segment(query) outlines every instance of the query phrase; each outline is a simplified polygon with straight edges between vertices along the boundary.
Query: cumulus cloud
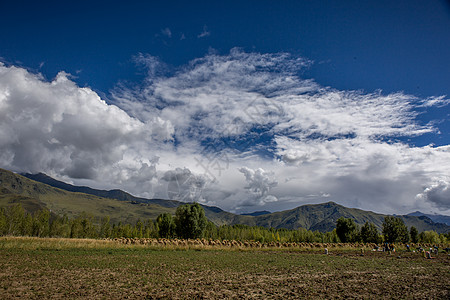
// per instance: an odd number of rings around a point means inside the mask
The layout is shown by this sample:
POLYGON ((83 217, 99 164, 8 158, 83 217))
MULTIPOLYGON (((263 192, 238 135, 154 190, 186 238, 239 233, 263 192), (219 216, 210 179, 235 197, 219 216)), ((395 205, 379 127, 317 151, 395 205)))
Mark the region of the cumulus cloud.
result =
POLYGON ((438 133, 433 121, 423 125, 416 117, 433 107, 446 107, 449 102, 445 97, 420 98, 402 93, 385 94, 381 92, 341 91, 320 85, 312 80, 301 78, 302 70, 309 67, 313 62, 285 53, 248 53, 233 48, 227 56, 211 53, 178 68, 170 68, 152 55, 138 54, 134 60, 147 70, 147 77, 139 84, 128 86, 121 84, 114 88, 107 103, 90 89, 77 87, 68 74, 60 73, 51 83, 21 68, 0 66, 0 165, 17 171, 46 172, 73 180, 87 179, 110 184, 141 196, 177 199, 184 201, 199 201, 233 211, 267 209, 272 211, 292 208, 301 204, 334 201, 345 205, 387 213, 406 213, 416 210, 428 211, 438 208, 449 214, 444 185, 435 182, 449 182, 450 145, 418 147, 401 142, 402 138, 438 133))
POLYGON ((202 196, 202 192, 208 182, 208 178, 206 176, 193 174, 189 169, 185 168, 177 168, 174 170, 170 170, 164 173, 162 179, 168 183, 167 190, 168 195, 167 195, 169 199, 182 201, 185 202, 205 202, 202 196))
POLYGON ((110 175, 124 173, 127 167, 139 157, 138 170, 146 164, 151 165, 152 156, 144 157, 149 151, 142 145, 170 139, 173 132, 172 126, 160 119, 143 122, 129 116, 126 112, 114 105, 109 105, 90 89, 78 87, 65 72, 60 72, 53 81, 48 82, 38 74, 33 74, 21 68, 0 65, 0 147, 1 151, 0 160, 1 166, 15 170, 30 172, 46 172, 53 175, 66 176, 70 178, 96 179, 107 178, 113 180, 110 175))
POLYGON ((272 188, 277 186, 278 183, 274 177, 274 174, 270 172, 267 172, 261 168, 255 170, 245 167, 243 167, 238 170, 244 174, 246 181, 247 185, 245 188, 252 197, 241 203, 239 203, 243 206, 249 206, 262 205, 268 202, 276 202, 277 198, 269 194, 269 192, 272 188))
POLYGON ((430 202, 439 208, 446 209, 450 209, 450 185, 449 181, 439 180, 428 187, 421 193, 417 195, 417 198, 430 202))

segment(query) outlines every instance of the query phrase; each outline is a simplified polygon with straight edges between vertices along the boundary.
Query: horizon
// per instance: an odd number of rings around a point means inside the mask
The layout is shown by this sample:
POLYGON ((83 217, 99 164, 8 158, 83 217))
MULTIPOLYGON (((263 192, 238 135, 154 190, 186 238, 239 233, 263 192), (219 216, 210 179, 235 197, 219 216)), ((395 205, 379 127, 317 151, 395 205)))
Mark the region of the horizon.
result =
MULTIPOLYGON (((270 214, 279 212, 283 212, 289 210, 293 210, 302 206, 311 206, 318 205, 316 206, 327 204, 333 204, 344 207, 352 209, 356 209, 374 213, 377 214, 384 214, 382 213, 370 210, 365 210, 355 207, 350 207, 342 205, 333 201, 326 201, 328 202, 316 203, 306 203, 296 207, 287 210, 271 211, 266 210, 254 211, 246 213, 239 213, 239 215, 246 215, 256 213, 260 213, 262 212, 270 214)), ((62 181, 60 181, 42 172, 34 174, 28 173, 14 173, 19 175, 24 176, 29 179, 27 175, 43 175, 47 177, 60 182, 66 184, 70 185, 74 187, 89 188, 93 188, 88 186, 78 186, 62 181)), ((409 215, 414 213, 418 213, 426 215, 429 215, 419 211, 414 211, 403 215, 389 214, 395 216, 402 216, 409 215)), ((108 191, 113 191, 118 190, 130 194, 131 196, 139 198, 138 196, 132 194, 122 190, 118 189, 105 190, 108 191)), ((435 213, 431 215, 440 216, 450 216, 448 215, 435 213)), ((220 207, 201 204, 206 206, 220 209, 220 207)), ((158 200, 162 200, 173 201, 170 199, 158 199, 158 200)), ((195 202, 180 202, 183 203, 198 203, 194 201, 195 202)), ((153 198, 143 198, 150 200, 153 198)), ((35 181, 35 179, 30 179, 35 181)), ((43 182, 37 181, 41 183, 43 182)), ((47 183, 42 183, 45 184, 47 183)))
POLYGON ((225 4, 196 1, 192 3, 121 1, 82 1, 75 3, 14 1, 0 3, 3 14, 0 25, 0 167, 19 173, 43 173, 67 183, 101 189, 117 188, 139 197, 198 202, 238 214, 259 211, 281 211, 307 204, 334 202, 344 206, 387 214, 421 211, 427 214, 450 215, 450 69, 450 3, 446 1, 377 1, 371 2, 287 1, 280 5, 267 1, 230 1, 225 4))

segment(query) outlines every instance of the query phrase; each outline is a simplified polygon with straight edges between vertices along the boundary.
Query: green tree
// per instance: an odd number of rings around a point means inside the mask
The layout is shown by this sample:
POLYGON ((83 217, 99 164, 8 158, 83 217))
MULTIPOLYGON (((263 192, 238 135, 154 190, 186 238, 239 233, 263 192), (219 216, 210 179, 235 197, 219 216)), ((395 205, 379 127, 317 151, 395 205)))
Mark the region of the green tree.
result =
POLYGON ((133 230, 134 231, 133 233, 134 237, 141 238, 143 237, 144 233, 144 224, 139 218, 136 222, 136 223, 133 230))
POLYGON ((0 208, 0 235, 6 235, 8 230, 7 229, 7 222, 6 209, 4 208, 0 208))
POLYGON ((24 219, 22 230, 22 235, 28 236, 32 236, 33 230, 33 218, 31 214, 27 213, 26 212, 24 219))
POLYGON ((54 220, 51 222, 50 227, 50 236, 53 237, 61 237, 65 238, 70 237, 70 229, 69 220, 66 214, 61 217, 62 216, 56 216, 54 220))
POLYGON ((202 237, 208 221, 205 215, 204 209, 197 203, 189 204, 181 205, 177 208, 175 218, 176 231, 178 236, 185 239, 190 238, 200 238, 202 237))
POLYGON ((358 241, 359 237, 359 232, 357 226, 354 221, 353 219, 341 217, 337 220, 336 227, 336 233, 341 241, 341 242, 345 243, 350 242, 354 242, 358 241))
POLYGON ((156 220, 156 224, 158 229, 158 233, 159 237, 164 238, 170 238, 174 237, 176 228, 174 220, 171 214, 169 213, 163 213, 158 216, 156 220))
POLYGON ((408 230, 406 226, 403 221, 399 218, 391 216, 388 216, 384 218, 383 226, 382 224, 384 238, 386 242, 391 243, 399 242, 406 243, 409 241, 409 235, 408 230))
POLYGON ((83 236, 81 221, 81 219, 77 217, 77 218, 71 220, 70 223, 70 238, 82 238, 83 236))
POLYGON ((412 243, 418 243, 418 230, 415 228, 417 227, 411 226, 410 230, 409 234, 410 232, 410 238, 412 243))
POLYGON ((147 238, 154 238, 158 236, 158 230, 155 224, 157 223, 152 221, 154 220, 147 220, 147 221, 144 228, 144 237, 147 238))
POLYGON ((380 241, 378 230, 374 224, 372 223, 366 222, 362 227, 360 232, 361 240, 366 243, 379 243, 380 241))
POLYGON ((18 236, 16 235, 23 235, 23 229, 25 218, 25 212, 21 204, 17 204, 9 208, 7 214, 7 222, 9 226, 7 226, 7 234, 18 236))
POLYGON ((110 217, 108 216, 101 218, 100 233, 100 237, 103 238, 107 238, 111 237, 111 233, 112 231, 110 223, 110 217))
POLYGON ((50 212, 47 210, 40 210, 34 215, 33 224, 33 236, 44 237, 45 237, 49 236, 50 232, 50 212))
POLYGON ((439 234, 438 234, 434 231, 425 231, 421 233, 420 232, 419 238, 420 242, 425 243, 432 244, 436 244, 440 243, 440 239, 439 234))

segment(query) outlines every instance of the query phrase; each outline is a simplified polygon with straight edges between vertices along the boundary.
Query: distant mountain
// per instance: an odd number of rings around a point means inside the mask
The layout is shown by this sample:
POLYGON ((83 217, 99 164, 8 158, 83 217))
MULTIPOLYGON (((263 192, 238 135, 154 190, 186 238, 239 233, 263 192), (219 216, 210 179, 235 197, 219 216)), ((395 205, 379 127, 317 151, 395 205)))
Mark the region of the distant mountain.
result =
MULTIPOLYGON (((73 217, 84 211, 89 213, 96 217, 110 216, 112 222, 127 222, 132 223, 139 219, 143 220, 154 219, 161 213, 166 212, 174 214, 177 206, 184 203, 172 200, 138 198, 120 190, 107 191, 75 186, 56 180, 44 174, 25 174, 25 177, 6 170, 0 169, 0 206, 6 206, 21 203, 27 211, 35 211, 44 207, 57 214, 73 217)), ((293 229, 302 228, 324 232, 333 230, 339 217, 353 218, 357 224, 361 226, 366 222, 374 223, 380 230, 382 225, 385 215, 353 208, 348 208, 333 202, 323 203, 324 204, 305 205, 289 210, 274 213, 266 212, 256 212, 249 215, 238 215, 224 211, 217 207, 203 206, 208 219, 218 225, 226 225, 241 224, 245 225, 293 229)), ((410 216, 400 216, 408 227, 415 226, 419 231, 434 230, 439 233, 450 232, 450 226, 442 223, 436 223, 426 216, 410 216)))
POLYGON ((259 216, 268 214, 272 214, 271 213, 270 211, 255 211, 257 212, 247 213, 242 214, 240 215, 247 216, 259 216))
POLYGON ((84 186, 75 186, 55 179, 43 173, 33 174, 26 173, 22 174, 19 174, 30 179, 36 181, 67 191, 72 192, 83 193, 105 198, 116 199, 122 201, 133 201, 143 203, 152 203, 160 205, 166 207, 176 207, 180 204, 178 201, 158 199, 150 199, 135 197, 128 193, 118 189, 110 190, 99 190, 84 186))
MULTIPOLYGON (((185 203, 174 200, 152 199, 137 197, 118 189, 110 190, 101 190, 83 186, 75 186, 55 179, 43 173, 33 174, 26 173, 21 175, 29 179, 36 181, 70 192, 82 193, 96 196, 104 198, 115 199, 121 201, 130 202, 136 204, 148 204, 157 205, 169 209, 168 212, 175 213, 176 207, 185 203)), ((209 220, 218 225, 230 224, 227 222, 234 219, 234 214, 228 213, 217 207, 207 206, 202 205, 205 210, 205 214, 209 220)))
POLYGON ((424 216, 430 218, 433 222, 438 223, 443 223, 447 225, 450 225, 450 216, 442 215, 434 214, 436 215, 430 214, 426 214, 419 211, 414 212, 407 215, 409 216, 414 216, 419 217, 424 216))
MULTIPOLYGON (((366 222, 373 223, 381 231, 383 221, 386 215, 376 213, 353 208, 348 208, 333 202, 323 203, 324 204, 305 205, 289 210, 253 217, 253 219, 247 220, 237 220, 242 224, 268 227, 294 229, 301 227, 313 231, 317 230, 323 232, 327 232, 334 229, 337 221, 340 217, 351 218, 355 221, 355 223, 361 226, 366 222)), ((415 226, 419 231, 434 230, 439 233, 445 233, 450 231, 450 226, 443 224, 434 222, 430 219, 424 216, 419 217, 409 216, 396 216, 402 219, 408 227, 415 226)))

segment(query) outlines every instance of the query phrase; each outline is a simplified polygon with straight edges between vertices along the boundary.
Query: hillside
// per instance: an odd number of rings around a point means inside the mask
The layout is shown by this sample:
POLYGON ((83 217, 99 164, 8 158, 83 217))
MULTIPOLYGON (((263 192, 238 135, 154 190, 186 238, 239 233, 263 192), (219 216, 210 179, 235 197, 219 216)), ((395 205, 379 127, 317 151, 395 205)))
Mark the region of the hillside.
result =
POLYGON ((53 179, 53 178, 42 173, 34 174, 25 173, 21 175, 35 181, 43 183, 66 191, 79 193, 83 193, 93 195, 104 198, 116 199, 122 201, 130 201, 146 203, 151 203, 160 205, 166 207, 176 207, 180 204, 178 201, 157 199, 148 199, 136 197, 128 193, 118 189, 110 190, 99 190, 84 186, 76 186, 60 181, 53 179))
POLYGON ((167 212, 173 213, 176 208, 168 208, 152 203, 141 203, 129 201, 120 201, 88 194, 73 192, 69 192, 46 184, 40 183, 6 170, 0 169, 0 206, 9 206, 20 202, 27 211, 32 212, 44 208, 46 208, 56 214, 63 215, 65 214, 70 217, 78 216, 83 211, 91 214, 95 217, 99 217, 110 216, 112 222, 128 222, 133 223, 138 219, 144 220, 156 218, 160 213, 167 212))
MULTIPOLYGON (((158 199, 148 199, 136 197, 120 190, 107 191, 94 189, 87 187, 77 187, 54 179, 43 174, 32 175, 26 174, 29 178, 4 170, 0 169, 0 206, 11 205, 15 203, 22 203, 27 210, 32 211, 45 207, 58 214, 65 214, 69 216, 75 216, 84 211, 88 212, 97 217, 110 216, 112 222, 134 222, 138 219, 154 219, 163 212, 175 213, 176 207, 182 203, 177 201, 158 199)), ((218 225, 227 225, 240 224, 244 225, 292 229, 301 228, 326 232, 334 229, 337 219, 341 217, 352 218, 357 224, 362 225, 366 222, 372 222, 380 229, 385 215, 353 208, 348 208, 332 202, 313 205, 305 205, 289 210, 278 212, 260 214, 256 216, 250 215, 238 215, 224 211, 217 207, 203 206, 208 219, 218 225)), ((426 216, 400 216, 408 227, 415 226, 419 231, 434 230, 440 233, 450 231, 450 226, 434 222, 426 216)))
MULTIPOLYGON (((353 208, 348 208, 333 202, 326 203, 313 205, 304 205, 290 210, 254 217, 254 224, 260 226, 268 227, 293 229, 301 227, 309 230, 326 232, 335 228, 336 221, 341 217, 350 218, 354 219, 356 224, 361 226, 366 222, 374 223, 381 231, 382 224, 386 215, 376 213, 353 208)), ((450 226, 439 223, 435 223, 430 219, 423 216, 419 217, 407 216, 397 216, 401 218, 408 227, 415 226, 419 231, 434 230, 440 233, 444 233, 450 231, 450 226)))
MULTIPOLYGON (((64 190, 70 192, 80 193, 92 195, 104 198, 113 199, 130 203, 144 205, 144 204, 151 205, 155 205, 155 207, 161 206, 165 212, 175 213, 176 207, 184 203, 175 200, 149 199, 137 197, 118 189, 110 190, 100 190, 82 186, 76 186, 60 181, 53 179, 53 178, 42 173, 34 174, 27 174, 20 174, 29 179, 64 190)), ((235 224, 236 215, 224 211, 218 207, 204 206, 205 214, 209 220, 213 222, 217 225, 235 224)), ((159 213, 154 216, 155 219, 159 213)), ((156 212, 160 212, 159 208, 156 212)))
POLYGON ((424 216, 430 218, 433 222, 438 223, 443 223, 447 225, 450 225, 450 216, 434 214, 425 214, 421 212, 417 211, 416 212, 408 214, 408 216, 415 216, 420 217, 424 216))

